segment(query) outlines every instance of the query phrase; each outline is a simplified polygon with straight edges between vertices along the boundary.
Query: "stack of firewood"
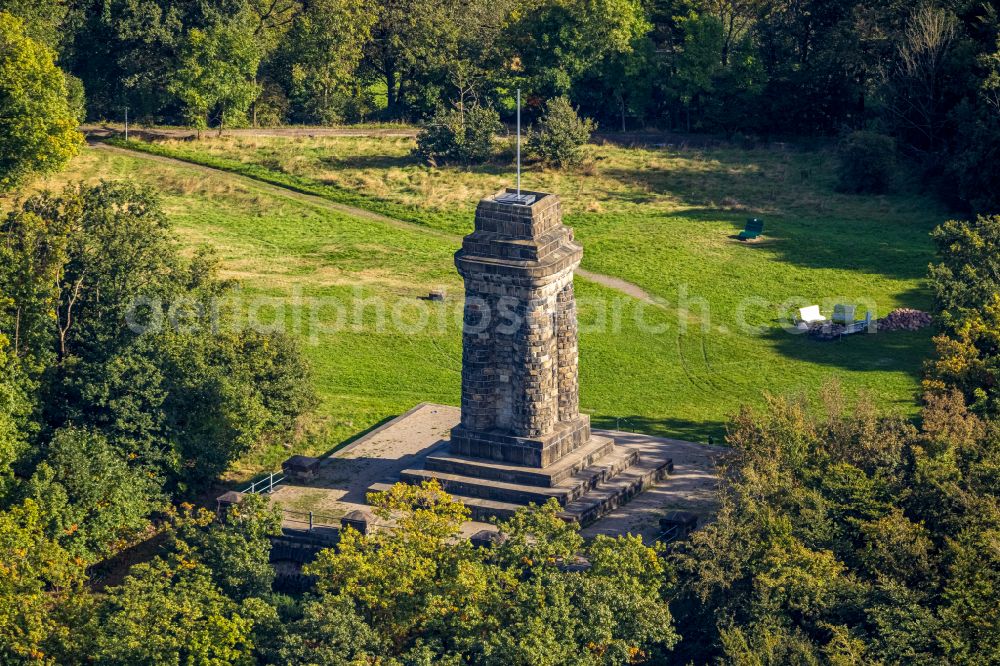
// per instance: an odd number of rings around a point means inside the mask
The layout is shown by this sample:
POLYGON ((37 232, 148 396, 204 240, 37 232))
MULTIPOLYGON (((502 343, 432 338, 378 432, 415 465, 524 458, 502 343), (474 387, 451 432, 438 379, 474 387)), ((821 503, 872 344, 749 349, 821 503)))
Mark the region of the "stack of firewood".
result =
POLYGON ((915 331, 930 326, 933 322, 932 316, 925 312, 915 309, 901 308, 892 311, 884 318, 878 320, 877 327, 879 331, 915 331))

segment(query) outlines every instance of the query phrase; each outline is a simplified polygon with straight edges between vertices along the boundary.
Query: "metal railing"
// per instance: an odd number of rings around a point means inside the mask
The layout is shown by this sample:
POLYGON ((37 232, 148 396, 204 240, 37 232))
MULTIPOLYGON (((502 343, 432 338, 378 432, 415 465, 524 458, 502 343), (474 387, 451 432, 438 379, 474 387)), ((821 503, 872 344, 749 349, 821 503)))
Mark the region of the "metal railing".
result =
POLYGON ((616 417, 616 431, 624 432, 622 425, 625 424, 629 430, 634 433, 636 432, 635 426, 629 418, 625 417, 616 417))
POLYGON ((276 486, 277 486, 286 479, 280 472, 271 472, 268 476, 254 482, 248 487, 241 491, 243 494, 268 494, 272 493, 276 486))
POLYGON ((332 516, 321 514, 317 514, 312 511, 297 511, 282 508, 282 512, 283 522, 287 525, 301 525, 310 532, 317 528, 335 528, 339 529, 341 525, 340 519, 332 516))
POLYGON ((655 540, 665 544, 670 543, 683 537, 684 535, 679 525, 674 525, 664 529, 656 535, 655 540))

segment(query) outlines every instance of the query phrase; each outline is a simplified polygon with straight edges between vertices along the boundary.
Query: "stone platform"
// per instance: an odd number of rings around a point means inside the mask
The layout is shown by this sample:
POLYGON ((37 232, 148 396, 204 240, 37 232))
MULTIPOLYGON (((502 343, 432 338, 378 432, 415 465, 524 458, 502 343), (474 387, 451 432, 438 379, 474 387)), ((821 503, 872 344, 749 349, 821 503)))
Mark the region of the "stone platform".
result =
MULTIPOLYGON (((666 477, 674 465, 668 450, 641 453, 637 447, 619 446, 609 437, 594 435, 585 445, 562 457, 556 463, 544 468, 531 467, 457 455, 451 452, 447 440, 442 440, 439 447, 424 458, 422 467, 403 469, 398 480, 410 483, 437 480, 446 491, 460 499, 471 510, 473 518, 481 521, 512 516, 517 509, 531 503, 540 504, 554 498, 563 506, 563 518, 586 525, 627 502, 633 497, 666 477)), ((373 485, 372 490, 385 489, 385 483, 373 485)))
MULTIPOLYGON (((426 478, 429 460, 434 475, 451 474, 479 487, 475 473, 493 476, 491 485, 508 484, 502 492, 538 493, 531 501, 542 501, 601 475, 597 467, 609 468, 602 479, 581 496, 571 500, 572 491, 565 496, 567 516, 590 525, 583 530, 583 535, 636 533, 651 541, 659 531, 658 519, 669 511, 685 509, 706 518, 716 510, 715 460, 724 449, 694 443, 625 432, 594 430, 593 443, 580 450, 579 458, 559 462, 555 467, 526 469, 520 465, 490 462, 490 471, 483 470, 483 461, 453 454, 446 447, 450 431, 460 420, 460 410, 455 407, 424 403, 372 431, 322 462, 314 480, 282 484, 273 494, 274 500, 285 508, 297 511, 315 511, 318 515, 339 518, 353 510, 365 508, 367 491, 384 489, 410 473, 412 482, 426 478), (673 470, 666 480, 657 470, 666 471, 665 462, 673 460, 673 470)), ((462 528, 467 537, 483 529, 493 529, 485 520, 488 516, 507 516, 522 503, 469 496, 454 486, 448 488, 474 511, 473 519, 462 528)))

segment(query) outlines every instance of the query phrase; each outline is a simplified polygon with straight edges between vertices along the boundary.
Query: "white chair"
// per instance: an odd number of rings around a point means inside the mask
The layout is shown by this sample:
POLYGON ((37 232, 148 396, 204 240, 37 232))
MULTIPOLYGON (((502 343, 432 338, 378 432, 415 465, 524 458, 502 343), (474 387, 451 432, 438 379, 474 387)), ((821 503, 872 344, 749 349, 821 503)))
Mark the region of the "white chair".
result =
POLYGON ((820 314, 819 305, 813 305, 799 309, 799 322, 808 325, 823 322, 828 319, 820 314))

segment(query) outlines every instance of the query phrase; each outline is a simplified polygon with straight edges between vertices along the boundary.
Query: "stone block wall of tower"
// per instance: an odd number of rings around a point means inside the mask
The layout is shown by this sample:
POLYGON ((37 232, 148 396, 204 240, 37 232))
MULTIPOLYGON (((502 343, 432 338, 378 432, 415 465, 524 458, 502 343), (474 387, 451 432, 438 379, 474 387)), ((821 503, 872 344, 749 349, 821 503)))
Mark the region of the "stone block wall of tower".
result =
POLYGON ((589 420, 579 414, 577 321, 572 276, 582 257, 582 249, 573 239, 572 230, 562 224, 559 200, 554 195, 535 193, 537 201, 528 206, 483 199, 477 208, 474 232, 466 237, 456 257, 456 264, 465 281, 466 297, 463 337, 462 422, 453 434, 453 448, 468 454, 531 464, 549 464, 589 438, 589 420), (517 452, 516 446, 534 447, 539 452, 517 452), (507 439, 489 438, 485 433, 504 434, 507 439))

